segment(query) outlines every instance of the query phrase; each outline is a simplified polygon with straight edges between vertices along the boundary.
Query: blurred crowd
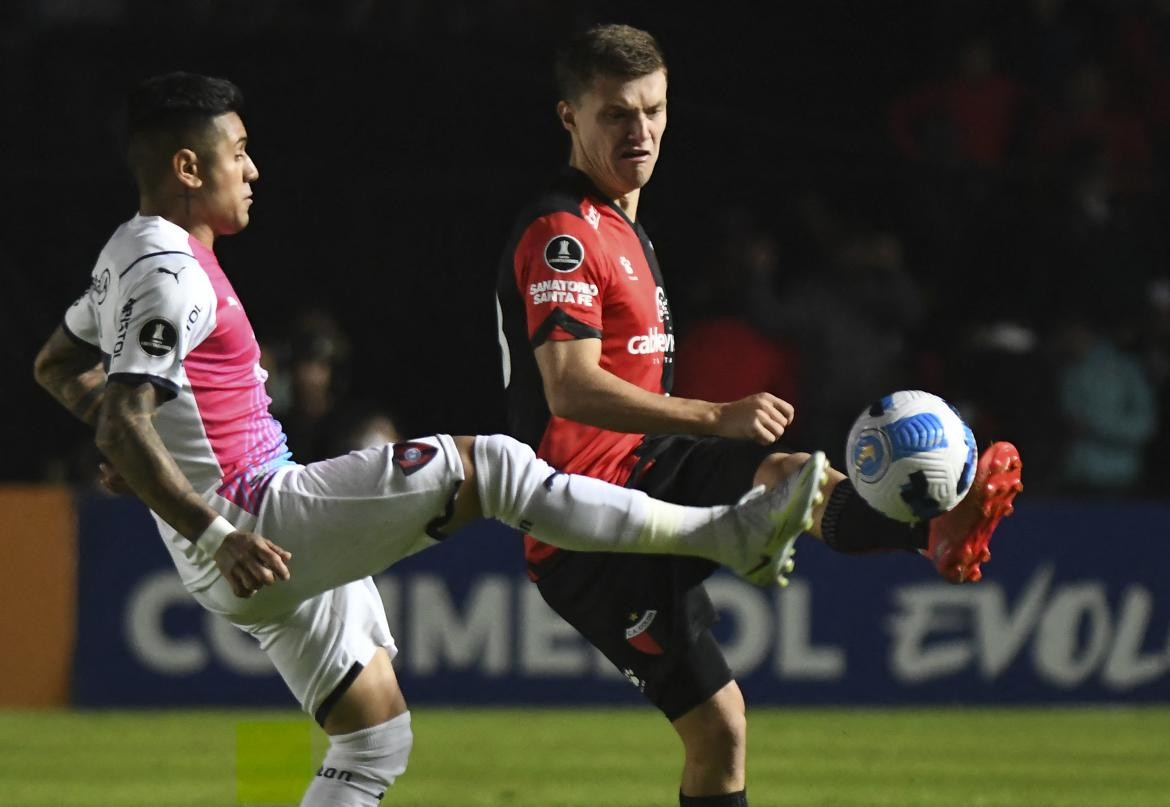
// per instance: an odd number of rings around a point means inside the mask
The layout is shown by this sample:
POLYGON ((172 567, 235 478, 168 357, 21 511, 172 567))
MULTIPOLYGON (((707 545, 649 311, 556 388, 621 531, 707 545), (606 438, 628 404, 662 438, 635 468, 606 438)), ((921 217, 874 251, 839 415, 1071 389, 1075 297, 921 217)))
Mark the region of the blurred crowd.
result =
MULTIPOLYGON (((1047 0, 897 4, 901 20, 915 20, 914 37, 873 26, 887 4, 868 4, 861 36, 880 38, 849 74, 879 76, 850 96, 847 80, 831 82, 807 116, 792 102, 767 109, 754 143, 776 133, 766 192, 722 193, 732 179, 683 149, 684 138, 722 121, 710 90, 695 92, 701 71, 687 51, 688 23, 616 3, 544 4, 514 0, 502 4, 341 1, 324 9, 272 1, 241 4, 245 30, 328 28, 329 36, 371 38, 387 30, 386 47, 464 41, 528 24, 546 50, 526 60, 544 63, 556 46, 540 29, 622 18, 660 34, 672 64, 672 125, 658 174, 647 191, 642 213, 662 259, 679 337, 676 394, 723 401, 765 389, 796 403, 799 415, 789 438, 800 448, 823 447, 840 464, 848 426, 867 403, 895 389, 922 387, 955 403, 982 443, 1009 438, 1023 450, 1029 491, 1054 494, 1170 497, 1170 381, 1170 273, 1164 223, 1170 218, 1170 1, 1086 2, 1047 0), (684 208, 672 192, 684 176, 703 192, 703 209, 684 208), (848 132, 815 128, 835 115, 848 122, 848 132), (903 47, 913 37, 929 39, 920 56, 903 47)), ((285 320, 281 335, 263 345, 269 393, 298 460, 308 461, 397 436, 394 412, 415 406, 411 426, 431 430, 426 404, 411 403, 406 387, 351 384, 354 366, 368 364, 369 325, 326 306, 285 320)), ((110 26, 158 14, 156 4, 122 0, 51 1, 10 6, 26 27, 110 26)), ((472 247, 476 276, 449 305, 489 312, 493 265, 514 209, 487 215, 472 247)), ((206 26, 223 17, 232 2, 179 3, 206 26)), ((528 166, 514 196, 520 202, 555 165, 528 166)), ((830 2, 824 29, 843 27, 852 5, 830 2)), ((471 364, 492 364, 493 333, 473 334, 484 347, 471 364)), ((806 38, 822 30, 811 3, 797 27, 806 38)), ((491 427, 500 409, 478 405, 471 428, 491 427)), ((62 458, 45 475, 69 478, 76 459, 62 458)), ((746 47, 740 56, 759 69, 771 56, 746 47)), ((540 141, 560 136, 551 125, 534 134, 540 141)), ((507 117, 507 99, 494 104, 507 117)))
POLYGON ((682 336, 676 393, 725 400, 761 385, 799 405, 793 440, 827 448, 841 463, 845 434, 865 404, 897 388, 920 388, 938 392, 958 407, 981 441, 1013 439, 1023 451, 1029 490, 1053 494, 1170 497, 1170 476, 1162 459, 1170 448, 1170 279, 1165 238, 1170 147, 1170 3, 1078 4, 1053 0, 1033 0, 1011 31, 964 33, 933 75, 923 75, 890 96, 882 111, 886 194, 858 205, 851 188, 813 182, 769 207, 718 211, 713 226, 720 235, 706 261, 722 271, 698 271, 680 291, 697 326, 682 336))

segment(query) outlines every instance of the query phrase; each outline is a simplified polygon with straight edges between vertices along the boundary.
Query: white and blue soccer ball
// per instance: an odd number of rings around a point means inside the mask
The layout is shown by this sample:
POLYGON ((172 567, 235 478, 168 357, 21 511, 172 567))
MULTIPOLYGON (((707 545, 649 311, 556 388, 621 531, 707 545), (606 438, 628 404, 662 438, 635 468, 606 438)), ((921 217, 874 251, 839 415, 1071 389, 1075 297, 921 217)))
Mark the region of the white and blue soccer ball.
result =
POLYGON ((883 397, 860 414, 849 433, 846 449, 849 479, 859 494, 868 504, 884 514, 899 521, 913 523, 939 515, 957 505, 971 486, 977 462, 977 448, 973 433, 954 408, 937 395, 917 390, 905 390, 883 397))

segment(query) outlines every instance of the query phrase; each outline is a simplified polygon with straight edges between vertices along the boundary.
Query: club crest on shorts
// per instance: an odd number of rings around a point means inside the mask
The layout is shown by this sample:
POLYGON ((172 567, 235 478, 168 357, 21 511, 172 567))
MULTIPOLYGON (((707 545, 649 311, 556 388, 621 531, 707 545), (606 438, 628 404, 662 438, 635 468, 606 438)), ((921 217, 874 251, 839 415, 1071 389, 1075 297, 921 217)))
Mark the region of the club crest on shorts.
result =
POLYGON ((662 647, 647 631, 657 614, 656 609, 650 609, 640 614, 635 611, 628 614, 627 621, 632 624, 625 629, 625 638, 633 647, 641 652, 652 655, 661 655, 665 652, 662 647))
POLYGON ((585 251, 580 241, 571 235, 563 234, 553 237, 547 244, 544 251, 544 259, 547 265, 556 272, 567 273, 575 271, 584 261, 585 251))
POLYGON ((421 469, 431 461, 438 452, 437 448, 429 444, 416 442, 407 442, 393 444, 393 463, 402 471, 405 476, 409 476, 421 469))

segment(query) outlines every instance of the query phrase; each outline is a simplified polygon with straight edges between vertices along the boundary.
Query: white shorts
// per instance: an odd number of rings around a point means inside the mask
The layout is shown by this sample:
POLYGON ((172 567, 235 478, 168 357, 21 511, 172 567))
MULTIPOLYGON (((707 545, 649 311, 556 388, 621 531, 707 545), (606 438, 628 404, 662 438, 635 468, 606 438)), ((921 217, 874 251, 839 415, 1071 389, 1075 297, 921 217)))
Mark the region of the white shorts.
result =
POLYGON ((369 576, 437 542, 427 531, 429 526, 447 519, 453 495, 465 476, 462 462, 451 436, 440 435, 361 451, 306 466, 280 468, 266 490, 259 514, 253 517, 231 508, 232 521, 239 529, 259 533, 293 554, 288 565, 292 578, 264 588, 246 600, 232 594, 229 584, 218 574, 210 587, 192 593, 202 606, 225 617, 256 638, 306 712, 313 715, 355 663, 367 664, 379 646, 388 648, 392 658, 397 652, 378 593, 369 576))

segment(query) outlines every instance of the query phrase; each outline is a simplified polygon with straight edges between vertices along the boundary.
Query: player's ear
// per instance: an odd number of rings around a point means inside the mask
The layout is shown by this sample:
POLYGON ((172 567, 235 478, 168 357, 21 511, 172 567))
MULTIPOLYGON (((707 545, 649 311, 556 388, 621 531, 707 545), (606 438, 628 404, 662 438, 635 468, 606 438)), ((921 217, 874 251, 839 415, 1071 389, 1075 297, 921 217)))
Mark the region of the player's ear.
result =
POLYGON ((177 151, 172 155, 172 170, 175 176, 185 187, 193 189, 201 187, 202 181, 199 160, 194 150, 184 148, 177 151))
POLYGON ((571 132, 575 130, 575 112, 569 102, 563 100, 558 102, 557 107, 557 114, 563 126, 566 130, 571 132))

